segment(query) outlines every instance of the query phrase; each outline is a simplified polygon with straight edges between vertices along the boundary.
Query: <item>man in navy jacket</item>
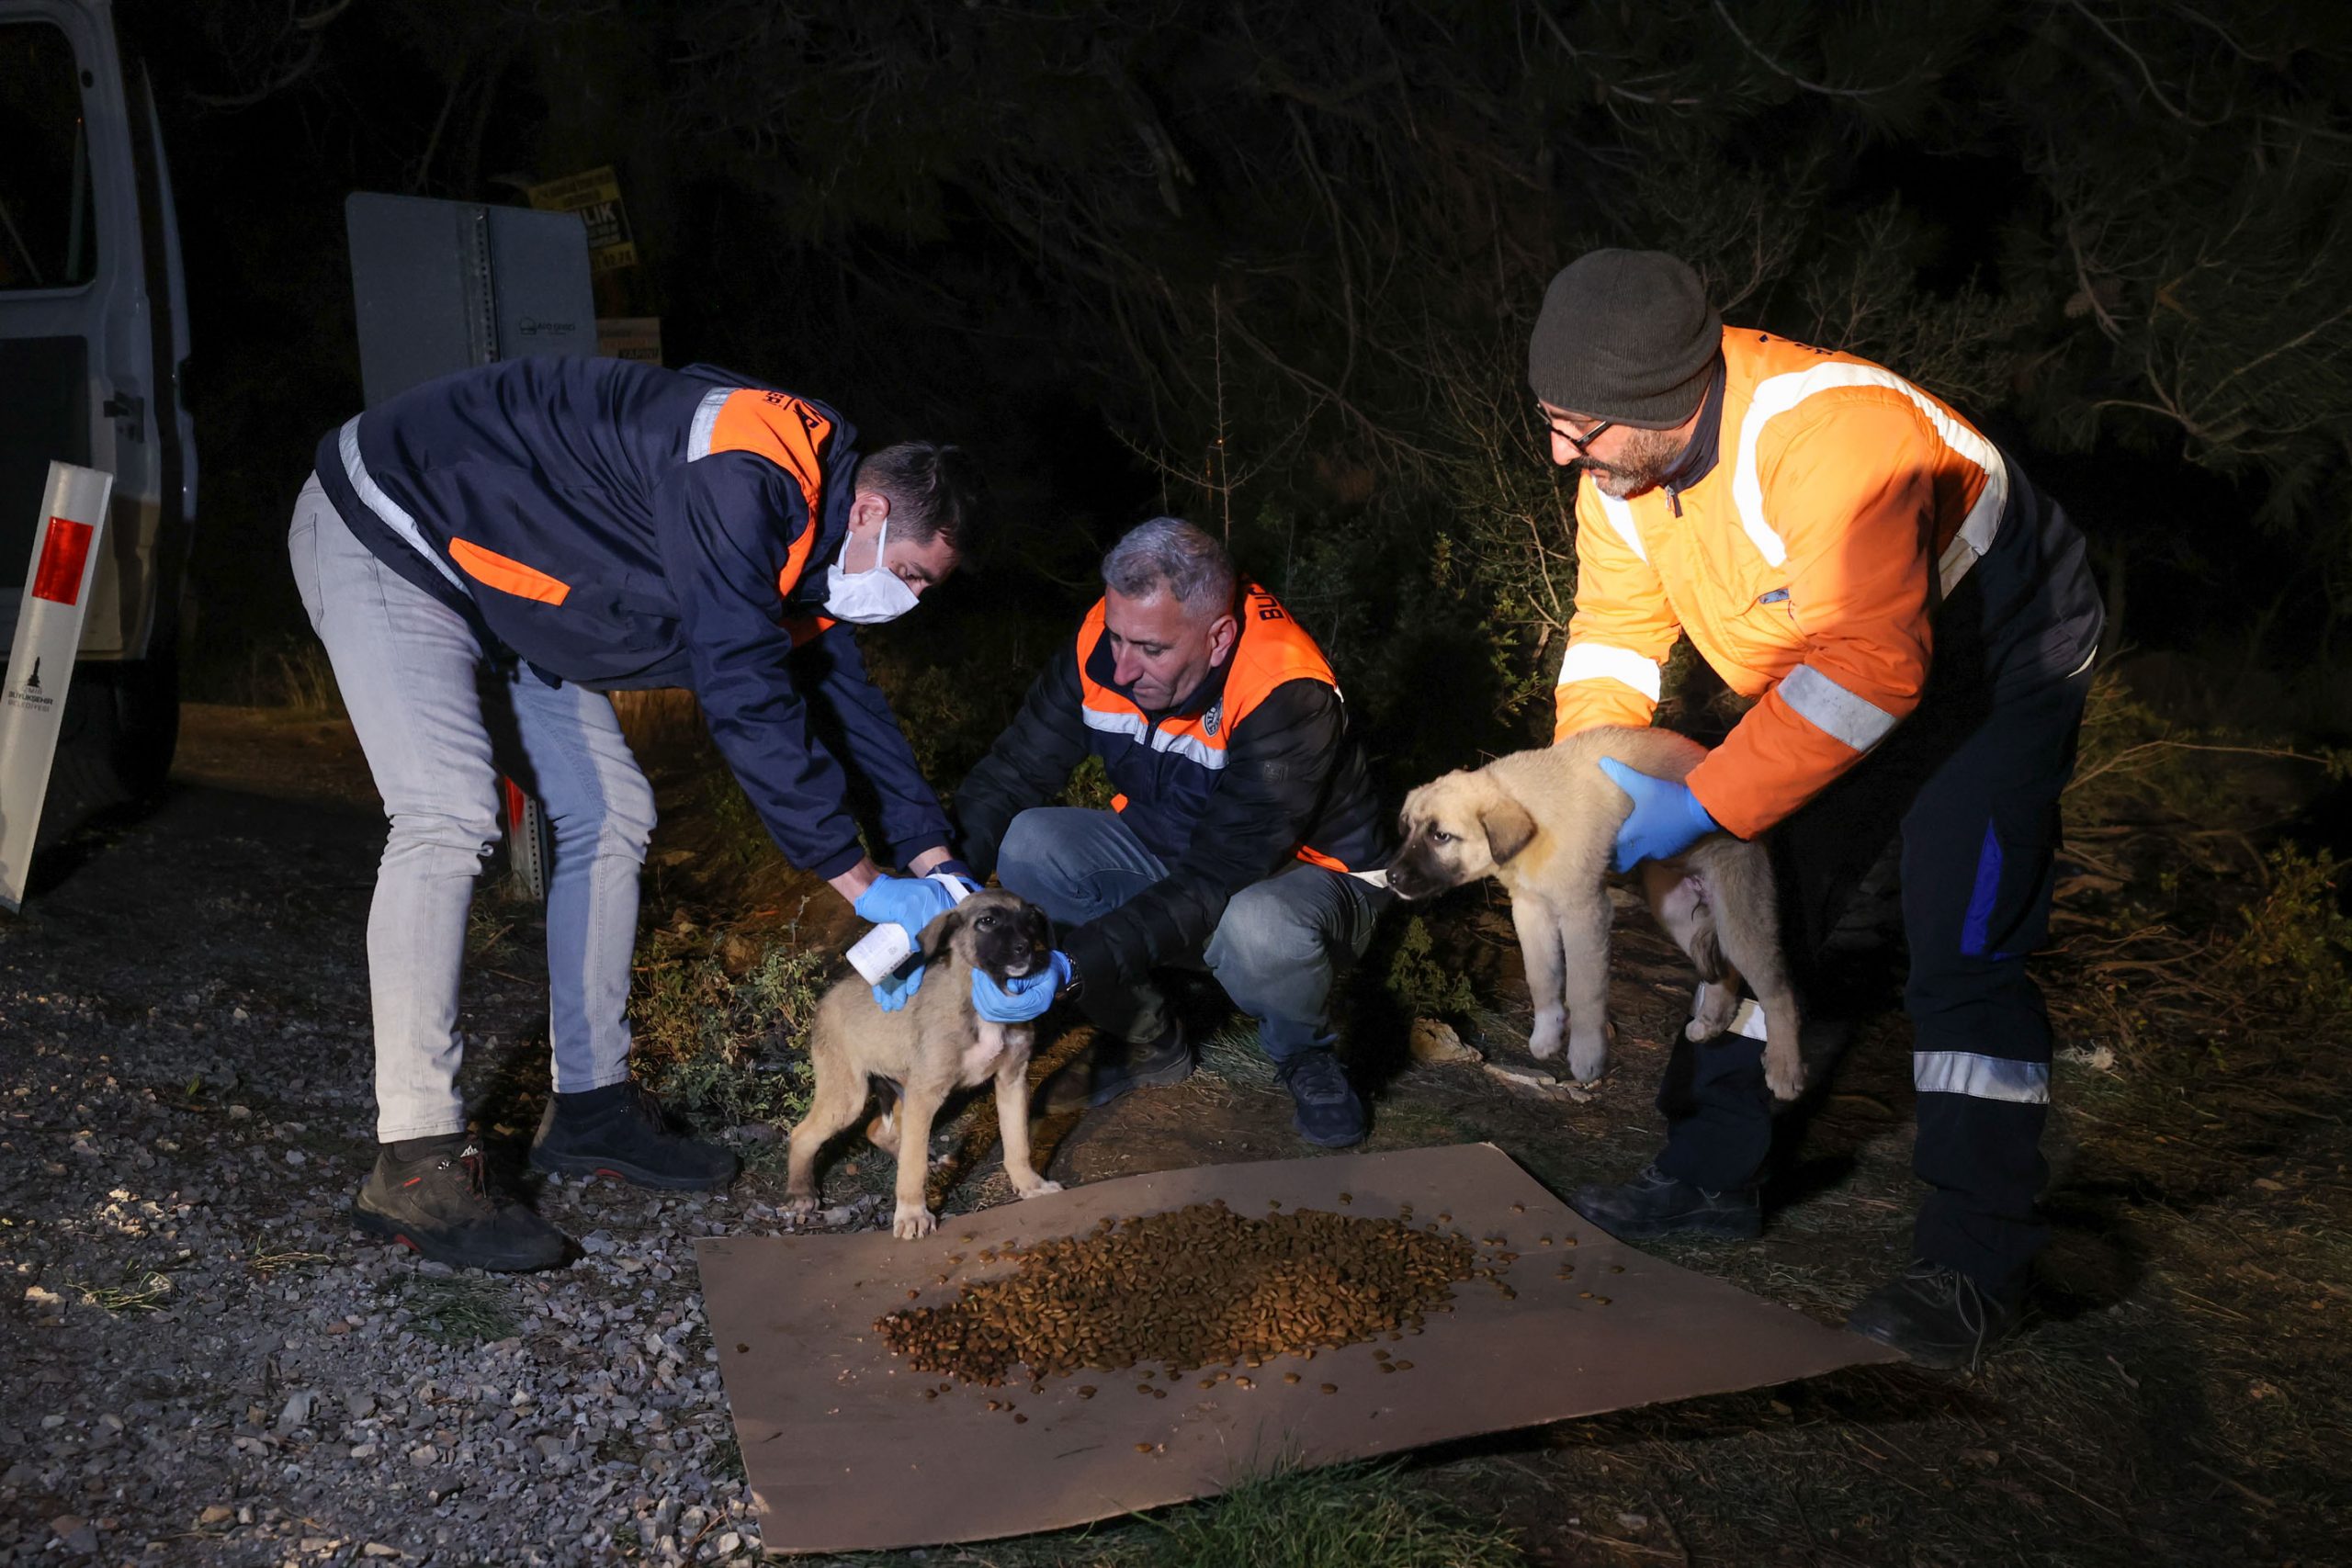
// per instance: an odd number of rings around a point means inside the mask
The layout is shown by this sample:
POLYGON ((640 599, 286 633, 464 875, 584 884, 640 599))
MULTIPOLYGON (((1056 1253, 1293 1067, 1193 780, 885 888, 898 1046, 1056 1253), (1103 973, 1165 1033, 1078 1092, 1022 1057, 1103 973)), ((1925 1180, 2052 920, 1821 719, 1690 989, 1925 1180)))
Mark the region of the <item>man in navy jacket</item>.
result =
POLYGON ((844 797, 844 761, 870 786, 891 856, 915 874, 950 866, 946 820, 882 696, 867 678, 849 626, 901 615, 977 547, 981 490, 968 457, 956 447, 909 443, 861 457, 852 427, 826 405, 702 367, 678 373, 612 359, 557 358, 501 363, 424 384, 328 434, 296 511, 288 543, 305 605, 328 653, 391 823, 368 923, 380 1155, 355 1205, 361 1226, 454 1265, 531 1269, 561 1260, 563 1238, 529 1210, 486 1187, 455 1081, 463 1046, 455 1024, 471 883, 499 832, 497 771, 514 773, 547 807, 556 842, 548 915, 554 1093, 531 1149, 537 1168, 687 1190, 725 1185, 737 1163, 726 1151, 680 1136, 629 1076, 627 1004, 642 857, 655 818, 651 792, 621 735, 606 692, 674 685, 695 693, 718 748, 784 854, 865 908, 924 902, 867 859, 844 797), (842 758, 813 733, 810 705, 823 705, 842 758))

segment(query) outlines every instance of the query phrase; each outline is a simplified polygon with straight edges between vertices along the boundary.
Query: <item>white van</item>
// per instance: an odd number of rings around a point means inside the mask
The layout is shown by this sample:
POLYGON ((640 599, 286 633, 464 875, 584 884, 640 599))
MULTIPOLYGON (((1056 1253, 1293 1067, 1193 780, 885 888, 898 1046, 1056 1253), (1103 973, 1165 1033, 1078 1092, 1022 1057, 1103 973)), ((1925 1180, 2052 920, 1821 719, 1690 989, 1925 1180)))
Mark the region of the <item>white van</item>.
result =
POLYGON ((0 651, 15 630, 48 462, 57 458, 112 472, 113 497, 54 773, 49 821, 154 789, 167 772, 178 731, 177 656, 185 570, 196 512, 194 431, 179 393, 187 344, 185 291, 171 189, 147 70, 120 45, 107 0, 0 0, 0 651))

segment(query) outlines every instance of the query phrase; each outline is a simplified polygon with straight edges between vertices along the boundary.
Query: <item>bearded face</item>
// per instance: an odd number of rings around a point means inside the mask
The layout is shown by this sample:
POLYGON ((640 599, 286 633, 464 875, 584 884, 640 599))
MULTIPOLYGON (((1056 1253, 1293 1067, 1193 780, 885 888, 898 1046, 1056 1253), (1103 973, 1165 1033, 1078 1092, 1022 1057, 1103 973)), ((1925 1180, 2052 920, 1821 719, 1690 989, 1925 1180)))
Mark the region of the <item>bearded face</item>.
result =
POLYGON ((1606 462, 1589 456, 1578 457, 1570 467, 1590 473, 1601 494, 1616 500, 1625 500, 1656 487, 1673 468, 1687 444, 1687 437, 1679 432, 1628 428, 1611 460, 1606 462))

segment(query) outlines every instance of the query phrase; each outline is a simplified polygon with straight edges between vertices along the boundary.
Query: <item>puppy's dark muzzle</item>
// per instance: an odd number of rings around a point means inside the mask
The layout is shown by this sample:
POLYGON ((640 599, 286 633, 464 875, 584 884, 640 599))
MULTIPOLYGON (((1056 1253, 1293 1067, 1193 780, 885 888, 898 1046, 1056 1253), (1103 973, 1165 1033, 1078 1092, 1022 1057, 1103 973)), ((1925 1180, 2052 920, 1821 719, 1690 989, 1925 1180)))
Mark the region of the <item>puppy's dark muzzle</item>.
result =
POLYGON ((1419 856, 1409 850, 1394 859, 1386 869, 1388 887, 1402 898, 1410 901, 1425 898, 1443 890, 1447 885, 1442 879, 1435 876, 1419 856))

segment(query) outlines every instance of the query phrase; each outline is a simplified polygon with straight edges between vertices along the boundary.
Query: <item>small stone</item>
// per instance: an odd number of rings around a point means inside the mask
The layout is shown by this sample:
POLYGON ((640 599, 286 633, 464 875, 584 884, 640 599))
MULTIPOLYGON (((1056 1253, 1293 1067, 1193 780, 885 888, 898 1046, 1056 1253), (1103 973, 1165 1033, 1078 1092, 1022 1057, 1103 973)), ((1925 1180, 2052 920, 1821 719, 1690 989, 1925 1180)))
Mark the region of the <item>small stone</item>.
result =
POLYGON ((71 1550, 85 1553, 94 1552, 97 1545, 96 1533, 86 1520, 78 1516, 65 1514, 55 1517, 50 1521, 51 1529, 62 1543, 71 1550))
POLYGON ((233 1121, 243 1121, 250 1119, 254 1113, 250 1108, 242 1104, 232 1104, 227 1109, 228 1117, 233 1121))
POLYGON ((307 1157, 301 1150, 288 1150, 285 1155, 285 1163, 292 1167, 301 1167, 307 1164, 307 1157))
POLYGON ((231 1507, 221 1505, 210 1505, 202 1509, 198 1517, 198 1525, 206 1526, 226 1523, 234 1517, 234 1512, 231 1507))
POLYGON ((399 1549, 385 1543, 370 1541, 362 1548, 362 1556, 371 1558, 399 1558, 405 1554, 399 1549))

